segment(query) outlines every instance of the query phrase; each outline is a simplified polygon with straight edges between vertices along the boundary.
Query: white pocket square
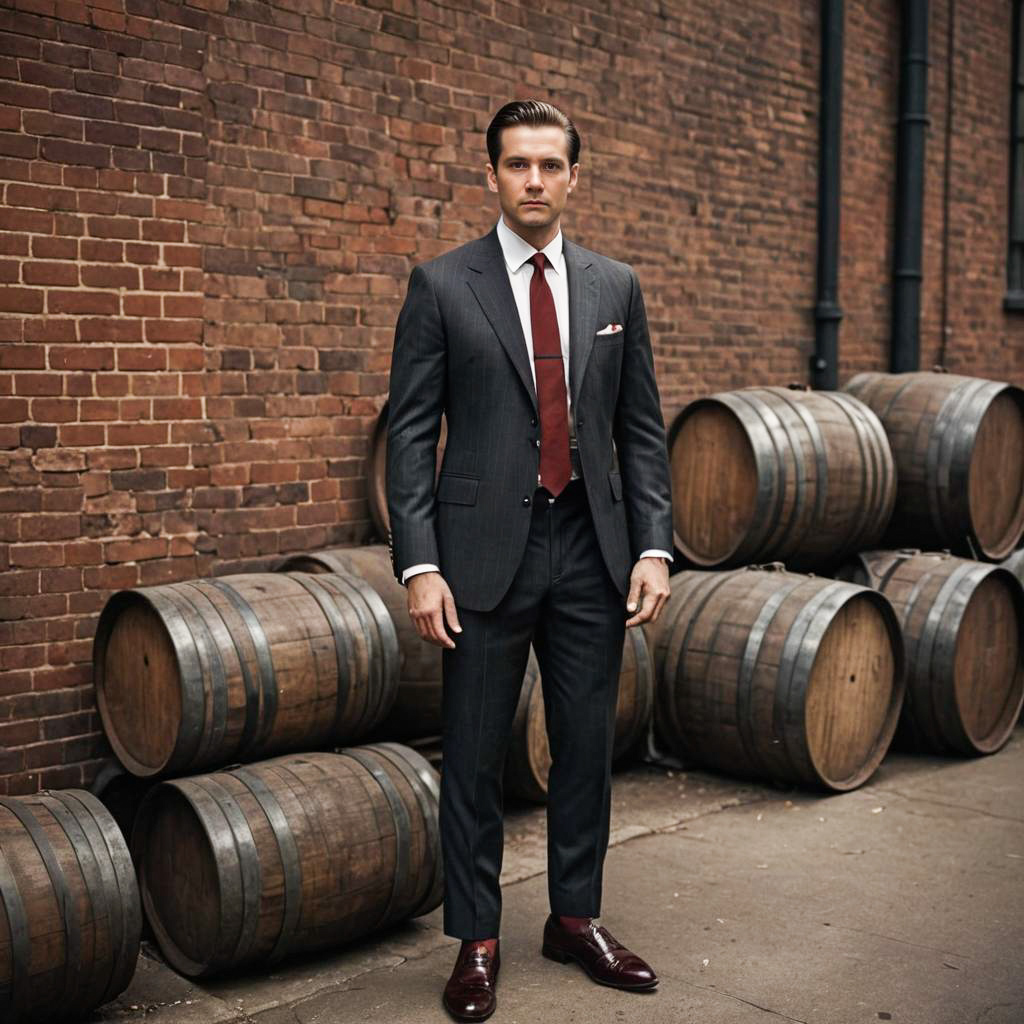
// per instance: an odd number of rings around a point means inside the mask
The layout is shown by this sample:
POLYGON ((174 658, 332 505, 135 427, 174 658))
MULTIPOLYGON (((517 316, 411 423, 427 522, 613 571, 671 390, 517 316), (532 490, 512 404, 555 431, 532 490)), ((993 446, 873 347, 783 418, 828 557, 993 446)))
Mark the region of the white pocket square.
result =
POLYGON ((623 325, 615 323, 609 323, 608 325, 597 332, 597 335, 608 335, 617 333, 623 331, 623 325))

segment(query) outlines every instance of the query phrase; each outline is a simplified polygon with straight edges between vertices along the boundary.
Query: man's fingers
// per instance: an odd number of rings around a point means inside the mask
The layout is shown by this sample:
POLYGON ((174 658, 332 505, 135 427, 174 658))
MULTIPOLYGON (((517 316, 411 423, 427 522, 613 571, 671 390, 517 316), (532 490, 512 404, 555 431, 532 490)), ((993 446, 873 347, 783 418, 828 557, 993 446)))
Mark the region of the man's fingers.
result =
POLYGON ((443 614, 443 607, 438 607, 431 613, 430 620, 431 633, 435 642, 441 646, 453 648, 455 645, 453 640, 449 636, 445 629, 443 614))
POLYGON ((454 600, 449 590, 445 595, 443 601, 443 606, 448 625, 457 633, 461 633, 462 629, 459 622, 454 600))
POLYGON ((634 582, 631 586, 627 600, 627 611, 635 613, 624 623, 628 628, 645 620, 643 615, 644 611, 644 607, 647 603, 643 582, 634 582))

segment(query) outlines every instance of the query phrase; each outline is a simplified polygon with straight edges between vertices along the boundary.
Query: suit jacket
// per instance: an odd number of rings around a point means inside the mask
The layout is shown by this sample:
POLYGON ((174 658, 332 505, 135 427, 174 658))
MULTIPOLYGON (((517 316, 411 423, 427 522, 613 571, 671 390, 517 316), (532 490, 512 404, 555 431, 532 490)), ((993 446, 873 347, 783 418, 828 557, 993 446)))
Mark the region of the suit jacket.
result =
MULTIPOLYGON (((400 581, 402 570, 420 562, 438 564, 459 606, 489 611, 503 598, 523 558, 539 470, 539 411, 530 365, 533 349, 524 336, 495 227, 486 235, 414 268, 396 328, 390 382, 386 473, 393 570, 400 581), (436 449, 443 412, 447 420, 447 441, 435 488, 436 449)), ((569 297, 569 381, 581 469, 603 559, 616 586, 625 596, 633 563, 648 548, 672 550, 671 492, 666 442, 643 299, 633 269, 563 238, 569 297), (621 332, 599 335, 595 333, 611 322, 625 325, 621 332)))

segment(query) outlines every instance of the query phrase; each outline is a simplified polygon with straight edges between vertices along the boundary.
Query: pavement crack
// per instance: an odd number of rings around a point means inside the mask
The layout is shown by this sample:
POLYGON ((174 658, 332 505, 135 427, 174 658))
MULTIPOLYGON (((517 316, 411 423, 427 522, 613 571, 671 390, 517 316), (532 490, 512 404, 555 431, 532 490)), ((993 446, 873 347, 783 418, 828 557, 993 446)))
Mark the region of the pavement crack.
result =
POLYGON ((722 994, 767 1013, 778 1016, 783 1019, 800 1024, 808 1024, 808 1022, 800 1018, 794 1018, 784 1013, 762 1005, 735 994, 716 986, 701 985, 678 977, 677 980, 690 986, 722 994))
POLYGON ((1008 821, 1024 825, 1024 819, 1007 815, 1003 815, 967 805, 958 804, 917 795, 911 796, 896 788, 878 788, 874 792, 895 794, 911 802, 927 803, 943 807, 962 810, 999 820, 1008 821))
POLYGON ((851 931, 918 948, 926 949, 965 960, 972 960, 970 956, 928 945, 914 942, 905 939, 851 926, 830 923, 830 927, 851 931))

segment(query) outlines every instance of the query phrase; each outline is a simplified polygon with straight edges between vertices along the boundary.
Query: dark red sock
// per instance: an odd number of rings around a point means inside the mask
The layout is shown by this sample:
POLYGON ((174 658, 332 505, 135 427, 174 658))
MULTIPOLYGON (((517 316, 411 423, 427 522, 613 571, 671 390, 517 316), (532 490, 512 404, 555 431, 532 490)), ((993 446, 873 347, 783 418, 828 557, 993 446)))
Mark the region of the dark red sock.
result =
POLYGON ((482 946, 487 948, 489 955, 493 958, 495 954, 498 940, 497 938, 487 938, 489 939, 471 940, 463 940, 462 946, 462 950, 466 950, 469 947, 478 947, 482 946))

